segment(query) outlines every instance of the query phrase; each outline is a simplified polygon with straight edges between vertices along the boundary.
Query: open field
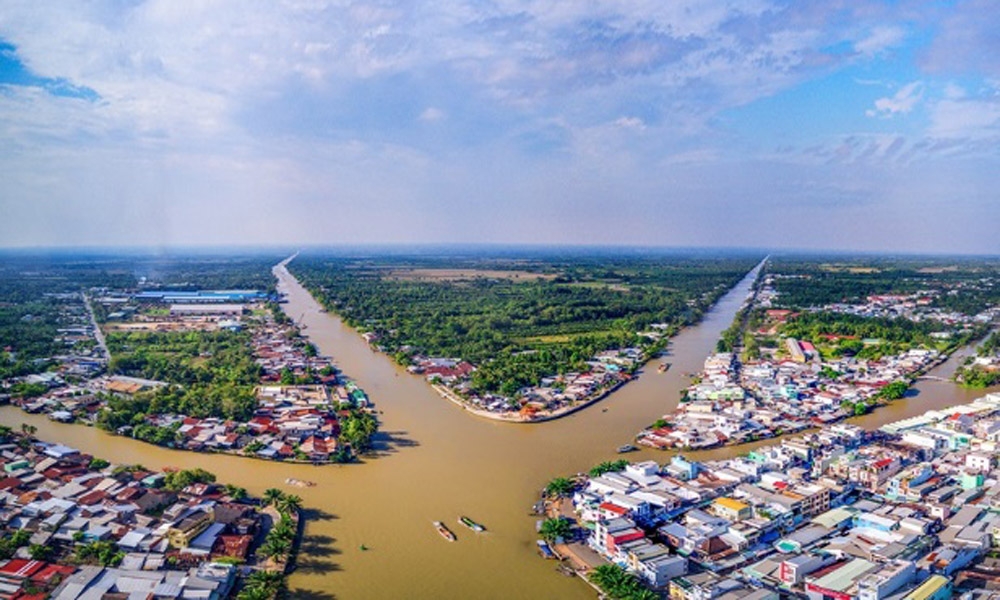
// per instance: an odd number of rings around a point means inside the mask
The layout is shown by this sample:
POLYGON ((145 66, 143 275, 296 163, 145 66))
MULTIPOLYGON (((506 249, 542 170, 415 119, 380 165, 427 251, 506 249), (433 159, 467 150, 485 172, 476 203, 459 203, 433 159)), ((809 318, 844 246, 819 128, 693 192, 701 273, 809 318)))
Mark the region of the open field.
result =
POLYGON ((554 273, 542 273, 520 270, 472 269, 426 268, 415 268, 413 269, 397 269, 389 271, 385 277, 392 280, 401 281, 445 282, 454 281, 465 281, 479 278, 486 279, 495 279, 515 281, 527 281, 552 280, 559 276, 554 273))

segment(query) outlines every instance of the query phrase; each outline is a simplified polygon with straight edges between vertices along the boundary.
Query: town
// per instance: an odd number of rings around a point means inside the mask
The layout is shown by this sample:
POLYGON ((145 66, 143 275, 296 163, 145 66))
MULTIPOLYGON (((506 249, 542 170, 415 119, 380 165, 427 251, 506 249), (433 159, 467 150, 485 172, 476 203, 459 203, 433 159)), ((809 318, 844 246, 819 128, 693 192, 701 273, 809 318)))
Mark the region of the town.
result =
POLYGON ((216 482, 214 474, 201 470, 155 472, 138 465, 115 465, 63 445, 36 440, 31 425, 23 425, 20 431, 0 427, 0 462, 4 472, 0 484, 0 597, 10 600, 112 598, 200 598, 211 600, 232 597, 243 599, 272 597, 280 588, 298 540, 301 499, 271 488, 262 499, 249 497, 244 489, 216 482))
POLYGON ((315 347, 301 336, 300 328, 280 311, 277 298, 259 290, 165 290, 119 291, 100 287, 87 293, 58 294, 60 327, 54 343, 67 351, 37 362, 46 367, 40 372, 14 376, 2 383, 8 391, 0 397, 31 413, 44 413, 57 422, 79 422, 159 445, 194 451, 228 453, 262 459, 315 463, 348 462, 369 448, 378 421, 365 391, 340 374, 329 357, 319 356, 315 347))
POLYGON ((943 600, 960 593, 970 599, 994 598, 1000 583, 1000 563, 992 556, 1000 541, 1000 450, 1000 394, 989 394, 971 403, 934 411, 871 431, 840 423, 730 459, 698 462, 677 454, 664 466, 651 461, 608 463, 570 482, 558 480, 550 484, 547 505, 551 518, 541 526, 553 545, 607 594, 620 598, 639 581, 678 600, 751 597, 764 600, 786 596, 846 600, 943 600), (632 579, 614 579, 615 568, 628 573, 632 579))
POLYGON ((637 436, 637 443, 654 448, 702 449, 750 442, 824 426, 865 413, 904 396, 912 381, 946 359, 952 351, 983 335, 996 313, 995 308, 970 316, 930 306, 935 290, 915 294, 871 296, 865 304, 831 304, 801 312, 771 306, 781 300, 773 285, 780 276, 768 273, 720 343, 720 351, 709 356, 675 411, 664 416, 637 436), (894 339, 866 338, 852 332, 874 330, 894 339))

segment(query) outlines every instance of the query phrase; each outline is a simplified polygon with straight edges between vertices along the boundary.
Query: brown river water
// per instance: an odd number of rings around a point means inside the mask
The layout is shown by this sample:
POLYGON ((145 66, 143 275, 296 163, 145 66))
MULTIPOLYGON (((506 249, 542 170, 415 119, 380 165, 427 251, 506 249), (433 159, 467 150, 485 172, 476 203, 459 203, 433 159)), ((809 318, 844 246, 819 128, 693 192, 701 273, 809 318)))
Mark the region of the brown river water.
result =
MULTIPOLYGON (((384 355, 372 352, 361 338, 332 314, 327 314, 283 268, 275 269, 289 298, 285 312, 306 325, 305 334, 365 389, 381 413, 380 453, 361 464, 338 466, 291 465, 220 455, 198 454, 164 449, 78 425, 62 425, 12 407, 0 407, 0 422, 14 427, 25 421, 38 426, 38 437, 69 445, 115 462, 140 463, 148 467, 204 468, 217 474, 221 481, 240 485, 257 495, 272 486, 300 495, 309 513, 298 566, 289 581, 293 599, 409 598, 594 598, 595 592, 580 580, 558 575, 552 562, 539 559, 535 549, 534 518, 528 513, 540 490, 550 478, 584 471, 600 461, 617 458, 615 448, 631 441, 635 432, 675 407, 689 373, 696 373, 748 293, 756 269, 724 296, 699 324, 682 331, 669 346, 670 371, 659 374, 651 363, 636 380, 586 410, 542 425, 502 423, 476 417, 438 396, 421 378, 409 375, 384 355), (458 515, 467 515, 487 526, 488 533, 476 534, 456 523, 458 515), (443 520, 459 537, 454 544, 440 538, 430 522, 443 520), (283 484, 290 477, 316 482, 315 488, 292 488, 283 484)), ((858 420, 861 425, 874 426, 943 406, 965 402, 986 393, 966 391, 946 382, 920 382, 917 395, 858 420)), ((749 450, 747 446, 692 454, 697 459, 723 458, 749 450)), ((666 460, 665 453, 645 450, 627 455, 630 460, 666 460)), ((960 359, 954 358, 933 372, 946 377, 960 359)))

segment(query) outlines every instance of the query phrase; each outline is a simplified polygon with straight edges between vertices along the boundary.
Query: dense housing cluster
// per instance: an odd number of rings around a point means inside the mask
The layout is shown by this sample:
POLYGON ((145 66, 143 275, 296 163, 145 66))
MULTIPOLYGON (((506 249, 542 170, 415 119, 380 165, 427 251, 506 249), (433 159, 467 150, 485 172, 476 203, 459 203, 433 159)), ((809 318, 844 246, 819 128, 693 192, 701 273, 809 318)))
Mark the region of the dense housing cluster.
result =
MULTIPOLYGON (((155 444, 196 451, 226 452, 266 459, 322 463, 347 461, 368 448, 378 425, 367 396, 356 384, 340 375, 329 357, 319 356, 316 348, 301 336, 298 325, 279 311, 278 296, 266 290, 155 287, 140 280, 131 288, 92 287, 86 294, 66 291, 47 299, 59 305, 56 348, 70 347, 75 352, 36 359, 37 369, 6 378, 0 399, 16 403, 29 412, 43 412, 59 422, 79 421, 155 444)), ((20 365, 20 348, 8 347, 5 359, 20 365)))
POLYGON ((1000 542, 1000 456, 1000 394, 990 394, 974 402, 884 426, 874 433, 842 423, 731 459, 699 463, 677 455, 663 466, 650 462, 622 465, 618 471, 602 472, 579 481, 572 495, 572 516, 583 528, 587 545, 605 559, 640 578, 654 588, 669 590, 670 597, 691 600, 721 597, 777 598, 792 594, 818 600, 837 598, 864 600, 950 598, 954 590, 968 591, 970 598, 992 598, 987 590, 1000 584, 1000 566, 990 557, 1000 542))
POLYGON ((3 469, 0 490, 0 596, 14 600, 50 598, 61 600, 128 597, 221 599, 235 595, 237 589, 256 586, 263 580, 278 582, 293 548, 294 531, 298 516, 298 498, 273 494, 270 507, 248 496, 243 489, 215 483, 215 476, 202 470, 157 472, 135 465, 114 465, 62 445, 38 441, 30 436, 30 426, 27 433, 0 431, 0 463, 3 469), (281 535, 287 536, 288 544, 272 541, 281 535), (292 533, 279 535, 282 526, 292 533))

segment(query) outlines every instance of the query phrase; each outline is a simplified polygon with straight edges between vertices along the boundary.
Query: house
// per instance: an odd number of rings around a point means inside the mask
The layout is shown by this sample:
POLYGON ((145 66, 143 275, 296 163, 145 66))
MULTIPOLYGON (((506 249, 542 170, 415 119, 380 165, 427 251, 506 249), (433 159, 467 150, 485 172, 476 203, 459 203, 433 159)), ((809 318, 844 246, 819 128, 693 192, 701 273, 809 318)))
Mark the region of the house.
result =
POLYGON ((169 528, 167 533, 170 545, 175 548, 187 548, 193 539, 209 527, 212 522, 211 516, 205 511, 198 510, 187 516, 169 528))
POLYGON ((711 513, 730 521, 739 521, 749 519, 752 515, 752 510, 749 504, 727 497, 721 497, 715 499, 709 509, 711 513))

